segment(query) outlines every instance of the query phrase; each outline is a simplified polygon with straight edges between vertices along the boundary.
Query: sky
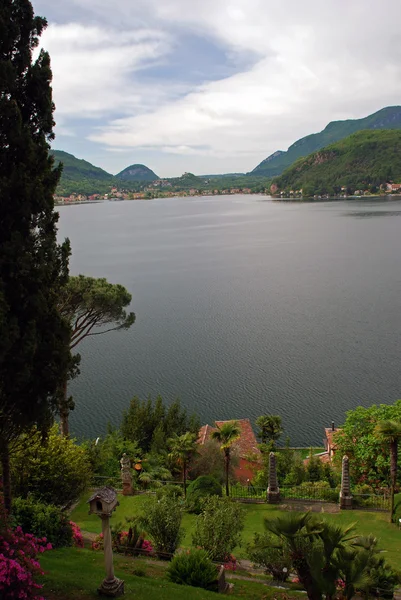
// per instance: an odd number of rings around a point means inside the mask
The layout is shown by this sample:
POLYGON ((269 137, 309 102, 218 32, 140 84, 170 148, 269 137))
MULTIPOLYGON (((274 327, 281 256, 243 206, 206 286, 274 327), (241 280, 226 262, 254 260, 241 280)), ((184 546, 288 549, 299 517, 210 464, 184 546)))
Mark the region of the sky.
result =
POLYGON ((184 172, 207 174, 249 171, 275 150, 285 150, 300 137, 322 130, 330 121, 364 117, 384 107, 401 104, 401 1, 395 0, 199 0, 33 0, 35 13, 46 17, 49 24, 41 39, 41 46, 51 54, 56 126, 54 148, 65 150, 114 174, 131 164, 144 163, 161 177, 177 177, 184 172))

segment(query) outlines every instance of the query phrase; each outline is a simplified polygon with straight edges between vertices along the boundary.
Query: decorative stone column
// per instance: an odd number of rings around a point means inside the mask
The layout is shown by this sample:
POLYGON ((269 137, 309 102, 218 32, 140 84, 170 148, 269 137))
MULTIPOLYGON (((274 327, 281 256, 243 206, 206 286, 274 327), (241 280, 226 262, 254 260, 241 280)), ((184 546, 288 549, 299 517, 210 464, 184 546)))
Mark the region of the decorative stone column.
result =
POLYGON ((269 482, 267 490, 267 499, 268 503, 278 503, 280 500, 280 491, 278 486, 277 477, 276 461, 276 457, 274 452, 270 452, 269 457, 269 482))
POLYGON ((110 528, 109 517, 108 515, 101 515, 102 523, 102 528, 104 549, 106 577, 98 589, 98 594, 112 597, 116 597, 124 594, 124 581, 121 580, 115 577, 114 572, 113 558, 111 534, 110 528))
POLYGON ((116 491, 110 487, 106 486, 96 491, 89 499, 88 502, 90 506, 89 514, 96 514, 102 519, 102 527, 104 550, 106 576, 102 583, 98 589, 98 593, 105 596, 114 597, 124 594, 124 581, 115 577, 114 572, 111 535, 109 519, 119 503, 118 503, 116 491))
POLYGON ((121 469, 121 475, 123 487, 123 495, 125 496, 133 494, 132 482, 131 467, 131 462, 129 457, 124 453, 120 461, 121 469))
POLYGON ((341 481, 340 502, 340 509, 352 509, 352 497, 350 487, 349 464, 349 460, 348 456, 344 455, 342 461, 342 477, 341 481))

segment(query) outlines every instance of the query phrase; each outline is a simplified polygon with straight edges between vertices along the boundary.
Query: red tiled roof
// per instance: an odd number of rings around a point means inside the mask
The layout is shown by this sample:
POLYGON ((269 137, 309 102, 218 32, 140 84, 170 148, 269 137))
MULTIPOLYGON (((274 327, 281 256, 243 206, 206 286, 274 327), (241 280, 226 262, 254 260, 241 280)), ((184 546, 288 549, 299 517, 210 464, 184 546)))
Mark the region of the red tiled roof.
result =
POLYGON ((332 428, 325 428, 325 433, 327 442, 329 447, 333 450, 337 449, 336 448, 336 446, 333 440, 333 435, 341 429, 335 427, 334 432, 332 428))
MULTIPOLYGON (((314 455, 317 458, 323 463, 330 463, 331 461, 330 457, 328 453, 329 452, 326 452, 314 455)), ((303 464, 306 465, 309 463, 310 457, 308 457, 303 460, 303 464)))
MULTIPOLYGON (((241 433, 240 438, 233 444, 233 448, 237 449, 240 457, 244 457, 253 454, 258 455, 258 459, 262 455, 257 445, 257 441, 249 419, 239 419, 235 421, 240 425, 241 433)), ((212 427, 209 425, 202 426, 199 432, 198 443, 202 445, 211 439, 212 432, 217 430, 217 427, 221 427, 225 423, 233 421, 234 420, 228 421, 216 421, 216 427, 212 427)))

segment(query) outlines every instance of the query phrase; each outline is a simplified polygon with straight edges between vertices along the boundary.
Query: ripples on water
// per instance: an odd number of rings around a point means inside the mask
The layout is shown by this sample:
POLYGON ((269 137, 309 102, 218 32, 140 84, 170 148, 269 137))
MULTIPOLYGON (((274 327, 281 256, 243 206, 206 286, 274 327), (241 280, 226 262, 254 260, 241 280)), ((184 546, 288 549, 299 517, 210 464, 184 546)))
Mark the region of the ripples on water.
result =
POLYGON ((255 417, 266 412, 282 414, 285 430, 294 445, 318 444, 323 439, 323 426, 341 422, 347 409, 376 402, 391 402, 401 396, 401 276, 400 267, 401 245, 400 224, 401 202, 362 200, 314 203, 276 203, 261 195, 205 198, 138 201, 60 207, 60 235, 71 238, 73 253, 70 270, 122 283, 132 292, 137 321, 130 331, 91 337, 78 347, 82 356, 81 374, 70 386, 77 406, 71 418, 72 432, 79 436, 97 436, 105 432, 107 421, 118 424, 123 410, 135 394, 144 397, 161 393, 167 401, 179 395, 189 410, 196 410, 205 422, 232 418, 255 417))

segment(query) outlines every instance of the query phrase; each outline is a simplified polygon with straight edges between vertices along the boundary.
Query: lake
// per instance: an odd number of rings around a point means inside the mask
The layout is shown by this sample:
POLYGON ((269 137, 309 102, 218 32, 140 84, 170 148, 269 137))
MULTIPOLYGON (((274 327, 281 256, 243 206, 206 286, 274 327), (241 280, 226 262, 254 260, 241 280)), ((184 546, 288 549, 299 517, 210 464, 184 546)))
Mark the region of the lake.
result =
POLYGON ((266 196, 237 195, 86 204, 60 207, 60 239, 68 235, 72 244, 71 272, 106 278, 111 282, 123 284, 133 295, 132 307, 138 319, 129 332, 113 332, 89 338, 76 349, 82 354, 81 375, 69 385, 77 406, 71 416, 71 431, 77 437, 104 435, 108 421, 117 426, 132 397, 161 394, 168 403, 178 396, 186 407, 200 414, 202 422, 248 417, 252 420, 264 413, 280 414, 293 446, 321 444, 324 427, 343 422, 345 412, 359 405, 390 403, 401 397, 401 220, 401 199, 357 199, 317 203, 274 202, 266 196))

